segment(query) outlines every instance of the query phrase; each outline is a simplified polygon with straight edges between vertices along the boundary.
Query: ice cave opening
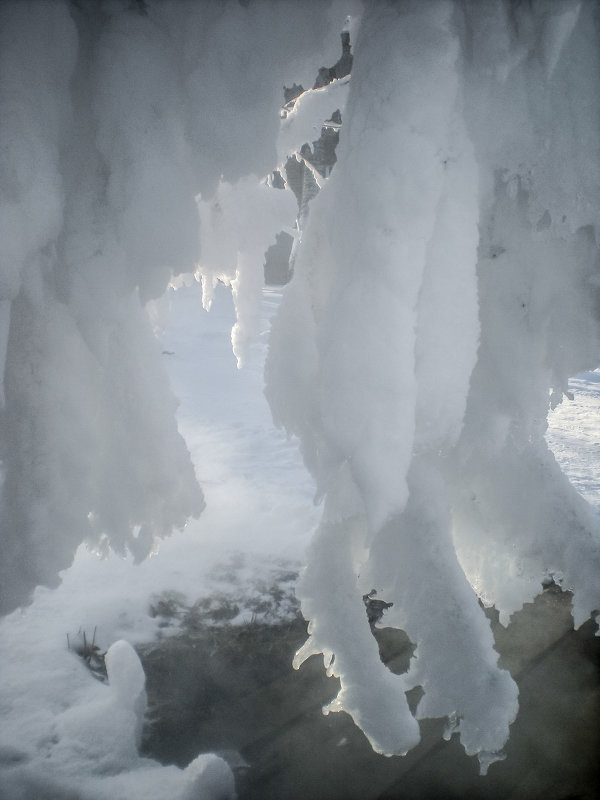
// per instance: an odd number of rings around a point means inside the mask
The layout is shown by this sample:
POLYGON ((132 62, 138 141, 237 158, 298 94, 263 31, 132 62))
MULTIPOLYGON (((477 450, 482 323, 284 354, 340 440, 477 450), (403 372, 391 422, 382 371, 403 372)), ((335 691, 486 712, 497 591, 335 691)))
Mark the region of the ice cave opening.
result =
MULTIPOLYGON (((293 666, 317 654, 340 688, 324 711, 345 711, 379 754, 402 757, 419 745, 425 720, 444 719, 468 756, 477 756, 482 774, 501 758, 519 707, 517 683, 499 657, 486 608, 505 626, 550 583, 570 592, 576 629, 600 610, 600 531, 597 512, 562 472, 547 442, 548 415, 570 394, 568 380, 600 362, 600 8, 594 0, 301 0, 225 0, 5 0, 0 5, 0 347, 2 464, 0 606, 8 621, 23 612, 37 586, 57 586, 80 544, 145 560, 159 540, 207 512, 200 470, 180 432, 159 337, 168 288, 198 282, 206 311, 227 286, 233 301, 232 351, 242 370, 260 333, 265 273, 285 290, 271 321, 265 367, 265 393, 275 425, 297 440, 320 514, 295 591, 309 630, 293 666), (366 608, 385 607, 385 626, 406 635, 415 649, 405 669, 394 672, 385 665, 366 608)), ((217 755, 200 755, 184 771, 139 758, 136 743, 145 704, 143 671, 131 646, 118 640, 107 653, 112 696, 98 687, 89 706, 75 702, 44 735, 25 725, 37 744, 22 757, 0 743, 0 764, 9 763, 11 798, 41 796, 43 758, 66 796, 85 774, 83 797, 229 797, 234 791, 231 770, 217 755)), ((202 351, 188 369, 203 373, 202 351)))

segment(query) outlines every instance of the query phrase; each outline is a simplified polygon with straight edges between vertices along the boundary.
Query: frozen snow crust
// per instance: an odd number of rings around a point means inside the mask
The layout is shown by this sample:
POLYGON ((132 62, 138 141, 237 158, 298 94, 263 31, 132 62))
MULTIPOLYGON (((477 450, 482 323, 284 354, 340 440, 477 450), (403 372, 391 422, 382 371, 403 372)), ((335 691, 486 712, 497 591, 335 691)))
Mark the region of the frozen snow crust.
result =
MULTIPOLYGON (((516 684, 499 668, 488 623, 478 601, 498 607, 502 621, 537 593, 547 575, 572 591, 576 626, 600 607, 600 540, 597 517, 564 476, 545 442, 548 408, 559 403, 570 375, 597 364, 599 348, 600 66, 598 4, 575 0, 366 3, 356 38, 352 79, 306 94, 280 127, 281 85, 310 80, 339 15, 356 12, 358 3, 205 2, 10 2, 0 4, 0 242, 0 364, 2 368, 3 552, 0 601, 5 612, 24 602, 35 585, 55 583, 80 542, 145 558, 156 541, 204 510, 204 498, 174 416, 175 407, 147 310, 179 273, 198 272, 207 308, 218 280, 232 286, 237 317, 231 336, 238 363, 243 364, 258 326, 263 252, 280 230, 293 229, 296 210, 290 191, 276 190, 263 178, 301 147, 337 106, 344 116, 336 167, 312 203, 295 248, 295 273, 273 326, 266 391, 276 423, 297 435, 324 509, 298 590, 311 635, 294 662, 322 652, 327 670, 340 677, 341 691, 328 710, 347 710, 381 754, 404 754, 419 741, 418 718, 447 716, 469 754, 478 754, 483 772, 500 755, 518 708, 516 684), (390 604, 384 621, 407 632, 417 649, 407 674, 393 676, 380 661, 361 598, 373 589, 390 604), (413 717, 404 693, 417 684, 425 691, 413 717)), ((73 748, 79 768, 88 755, 79 746, 87 713, 100 720, 100 748, 92 762, 103 770, 89 797, 134 796, 133 787, 151 786, 147 796, 191 797, 205 778, 207 798, 232 791, 225 768, 214 756, 199 757, 188 775, 137 762, 135 746, 144 681, 127 644, 120 643, 109 660, 140 704, 119 706, 118 736, 112 739, 110 710, 120 689, 99 685, 91 706, 58 710, 58 748, 73 748)))

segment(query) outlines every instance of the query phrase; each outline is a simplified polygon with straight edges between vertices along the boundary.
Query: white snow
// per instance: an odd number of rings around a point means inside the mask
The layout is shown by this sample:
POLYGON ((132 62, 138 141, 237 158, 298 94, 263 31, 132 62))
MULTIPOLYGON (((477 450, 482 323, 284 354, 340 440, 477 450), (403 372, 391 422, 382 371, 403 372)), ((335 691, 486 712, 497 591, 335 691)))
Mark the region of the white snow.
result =
POLYGON ((202 279, 204 307, 209 311, 217 280, 231 286, 236 312, 236 320, 231 333, 232 348, 240 368, 246 360, 249 344, 259 334, 259 306, 264 280, 264 267, 265 253, 280 231, 285 230, 292 234, 298 205, 292 192, 274 189, 254 176, 247 176, 234 185, 221 181, 214 195, 207 201, 198 198, 202 245, 198 273, 202 279))
POLYGON ((596 365, 600 348, 597 287, 598 171, 600 167, 597 10, 592 4, 431 3, 369 6, 362 19, 335 170, 315 200, 295 263, 296 271, 272 330, 267 393, 277 422, 300 436, 305 459, 326 502, 323 517, 298 588, 304 613, 312 621, 305 653, 322 652, 342 682, 336 709, 349 711, 378 750, 403 753, 415 737, 407 709, 388 718, 387 703, 401 706, 405 686, 420 685, 425 689, 416 717, 453 717, 467 754, 478 754, 483 773, 499 757, 518 709, 516 686, 508 673, 499 669, 488 622, 477 600, 496 605, 502 622, 539 592, 543 576, 552 575, 573 591, 576 627, 599 607, 600 531, 595 515, 562 474, 544 439, 551 387, 559 398, 571 374, 596 365), (380 674, 358 598, 373 588, 392 605, 385 622, 405 630, 417 646, 406 677, 391 687, 380 674), (343 604, 331 593, 326 575, 336 576, 347 596, 343 604), (366 674, 381 692, 364 690, 366 674))
POLYGON ((259 337, 250 348, 246 367, 239 371, 231 351, 230 331, 235 315, 230 289, 217 284, 210 314, 203 310, 201 284, 170 293, 171 323, 161 338, 164 360, 181 403, 177 417, 206 493, 207 507, 201 518, 161 544, 155 556, 135 565, 133 558, 111 554, 102 559, 82 546, 57 590, 39 588, 31 605, 0 620, 4 656, 0 668, 0 705, 3 710, 0 744, 0 797, 15 800, 33 791, 63 793, 76 786, 81 798, 191 798, 192 785, 204 786, 202 797, 213 798, 204 784, 217 779, 226 790, 232 780, 227 765, 202 759, 184 771, 161 767, 137 756, 140 716, 144 702, 144 675, 131 644, 151 641, 157 634, 170 635, 149 612, 152 601, 164 591, 177 591, 189 605, 201 598, 233 597, 241 608, 235 623, 249 622, 256 614, 248 601, 257 600, 280 574, 298 569, 317 514, 311 503, 313 485, 300 460, 296 444, 274 429, 262 390, 262 375, 269 321, 280 300, 279 290, 263 290, 259 337), (67 634, 73 644, 81 630, 91 639, 95 629, 96 644, 107 650, 108 686, 98 683, 67 645, 67 634))
POLYGON ((369 5, 355 31, 353 76, 304 95, 281 123, 282 86, 299 80, 309 87, 317 67, 338 57, 340 21, 360 10, 357 2, 147 3, 147 12, 119 0, 43 3, 9 0, 0 5, 0 243, 0 364, 2 368, 2 608, 12 612, 36 587, 32 605, 2 618, 0 768, 6 797, 171 798, 232 796, 232 773, 217 756, 201 755, 184 771, 139 759, 137 747, 144 703, 144 675, 131 645, 155 637, 159 623, 148 614, 151 595, 175 588, 191 601, 235 588, 247 596, 260 578, 301 563, 309 533, 317 526, 298 589, 311 635, 294 662, 318 652, 342 688, 328 710, 346 710, 382 754, 404 754, 419 741, 418 718, 448 716, 468 754, 478 755, 482 772, 499 757, 518 709, 516 684, 498 665, 491 630, 477 599, 496 606, 505 624, 549 574, 572 591, 576 627, 600 607, 600 530, 597 516, 598 474, 589 409, 598 402, 596 373, 568 380, 599 361, 600 54, 596 4, 566 0, 524 4, 440 1, 369 5), (262 289, 262 255, 279 231, 294 226, 293 195, 271 187, 265 177, 318 131, 335 107, 344 109, 337 165, 315 199, 295 257, 295 278, 283 294, 262 289), (390 603, 385 622, 405 630, 417 647, 407 674, 393 675, 382 665, 361 598, 373 588, 390 603), (109 685, 97 683, 66 645, 66 636, 95 629, 108 654, 109 685), (296 436, 314 484, 300 464, 295 444, 274 428, 261 391, 269 319, 276 309, 266 366, 268 398, 275 422, 296 436), (413 716, 404 691, 419 684, 425 692, 413 716), (574 447, 594 462, 589 470, 575 464, 574 447), (170 301, 173 305, 167 331, 155 337, 170 301), (310 501, 315 488, 323 507, 320 523, 310 501), (185 526, 152 557, 158 540, 185 526))
POLYGON ((302 145, 306 143, 310 145, 320 137, 323 123, 330 119, 333 112, 340 110, 343 114, 349 89, 350 79, 346 78, 338 79, 319 89, 311 89, 304 92, 295 102, 292 110, 288 112, 282 121, 277 142, 278 165, 284 165, 287 158, 300 151, 302 145))
MULTIPOLYGON (((4 656, 0 671, 0 704, 4 710, 0 749, 0 777, 7 800, 53 791, 65 794, 72 780, 84 798, 175 798, 186 783, 180 770, 137 761, 130 737, 118 743, 130 757, 120 762, 124 770, 112 776, 94 775, 105 759, 116 758, 115 738, 118 733, 106 687, 96 682, 74 654, 67 650, 66 633, 73 638, 79 629, 94 632, 102 648, 122 638, 134 643, 151 640, 157 634, 157 621, 147 614, 151 598, 163 590, 179 590, 191 601, 203 596, 251 592, 256 581, 278 571, 278 559, 298 566, 318 513, 310 504, 312 484, 299 462, 295 445, 273 430, 262 396, 261 366, 265 351, 268 316, 277 309, 279 292, 270 289, 263 294, 262 335, 251 350, 253 357, 242 371, 237 370, 228 335, 235 316, 229 290, 219 283, 210 314, 201 309, 201 286, 196 284, 171 295, 172 321, 162 340, 169 372, 182 401, 178 418, 193 455, 210 454, 197 465, 207 494, 208 507, 198 522, 161 544, 156 556, 135 566, 130 558, 109 557, 101 559, 82 548, 57 590, 37 590, 33 604, 0 622, 4 656), (97 738, 95 750, 74 751, 73 731, 79 740, 88 724, 97 727, 100 709, 108 710, 109 720, 102 752, 97 738), (221 399, 225 394, 231 398, 226 408, 221 399), (49 773, 47 753, 55 766, 49 773)), ((595 371, 570 381, 575 400, 566 401, 551 414, 548 438, 562 466, 590 502, 600 509, 600 383, 595 371)), ((333 593, 341 609, 357 628, 357 643, 371 634, 362 627, 363 603, 359 594, 348 606, 341 591, 333 593)), ((328 559, 323 559, 323 581, 329 584, 332 573, 339 588, 344 565, 333 545, 328 559)), ((373 660, 364 691, 376 692, 377 663, 373 660)), ((140 688, 140 675, 131 658, 133 692, 140 688)), ((404 678, 384 674, 383 691, 404 678)), ((424 599, 426 613, 435 611, 436 595, 424 599)), ((389 706, 391 714, 406 714, 402 707, 389 706)), ((445 585, 439 584, 442 602, 446 602, 445 585)), ((132 717, 124 728, 131 731, 132 717)))
POLYGON ((597 490, 600 485, 600 475, 598 459, 600 444, 600 418, 597 413, 600 406, 600 369, 578 375, 569 380, 569 397, 565 397, 560 405, 549 414, 549 425, 546 438, 551 449, 559 464, 577 490, 596 510, 600 510, 600 497, 597 490))
MULTIPOLYGON (((143 306, 163 294, 173 275, 194 272, 203 247, 210 249, 210 231, 199 229, 196 196, 211 198, 217 187, 238 186, 250 209, 236 247, 245 266, 238 274, 237 257, 223 267, 234 284, 239 315, 235 335, 237 353, 243 357, 246 338, 255 331, 263 253, 281 227, 272 216, 275 192, 250 181, 249 175, 265 176, 276 164, 276 142, 284 82, 306 77, 307 65, 338 51, 340 22, 347 13, 346 3, 312 1, 293 7, 262 1, 243 6, 234 0, 221 4, 155 1, 139 4, 110 0, 78 3, 7 0, 0 8, 1 127, 0 136, 0 239, 2 246, 0 353, 5 402, 3 455, 5 478, 1 518, 5 539, 0 585, 0 604, 5 612, 22 603, 37 584, 56 585, 58 572, 69 565, 81 541, 145 557, 155 542, 200 513, 205 503, 174 421, 175 406, 143 306)), ((277 198, 277 214, 293 226, 295 205, 277 198)))

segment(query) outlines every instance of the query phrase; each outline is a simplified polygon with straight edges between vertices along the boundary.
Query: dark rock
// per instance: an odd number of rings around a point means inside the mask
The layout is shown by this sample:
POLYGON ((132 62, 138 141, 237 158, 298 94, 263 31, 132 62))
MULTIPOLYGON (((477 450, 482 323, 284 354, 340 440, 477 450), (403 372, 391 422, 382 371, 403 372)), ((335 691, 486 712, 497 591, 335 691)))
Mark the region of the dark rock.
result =
POLYGON ((265 277, 265 284, 279 286, 284 285, 289 282, 291 276, 290 259, 294 238, 286 232, 282 232, 276 235, 276 243, 269 248, 265 255, 264 273, 265 277))

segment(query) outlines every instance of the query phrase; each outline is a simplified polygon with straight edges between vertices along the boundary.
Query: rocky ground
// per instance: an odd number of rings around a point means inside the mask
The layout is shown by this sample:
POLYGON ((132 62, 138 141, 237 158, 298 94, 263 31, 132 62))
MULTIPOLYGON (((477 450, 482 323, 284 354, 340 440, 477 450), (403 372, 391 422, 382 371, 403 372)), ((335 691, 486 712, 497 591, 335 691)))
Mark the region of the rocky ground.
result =
MULTIPOLYGON (((263 606, 254 621, 240 625, 227 622, 236 616, 236 599, 215 598, 187 607, 176 594, 169 593, 155 599, 152 612, 160 617, 168 636, 138 649, 147 675, 149 714, 144 741, 144 753, 164 763, 184 765, 200 751, 220 751, 234 767, 240 800, 401 800, 432 798, 509 800, 591 800, 600 796, 600 770, 597 757, 600 738, 600 639, 594 637, 595 623, 591 620, 578 631, 572 631, 569 594, 552 585, 514 616, 505 630, 489 612, 502 665, 510 670, 520 687, 520 713, 511 730, 505 760, 494 765, 486 778, 479 777, 476 759, 466 757, 456 737, 443 741, 444 719, 422 722, 422 744, 404 758, 387 758, 374 754, 363 735, 345 714, 322 715, 321 709, 337 692, 338 680, 326 678, 319 658, 312 657, 298 672, 291 668, 292 653, 306 640, 306 626, 293 602, 291 575, 280 587, 274 585, 271 621, 263 606), (279 604, 287 610, 279 621, 274 614, 279 604)), ((374 630, 384 662, 395 672, 405 671, 414 648, 403 633, 384 627, 374 630)), ((417 689, 409 700, 419 702, 417 689)))

